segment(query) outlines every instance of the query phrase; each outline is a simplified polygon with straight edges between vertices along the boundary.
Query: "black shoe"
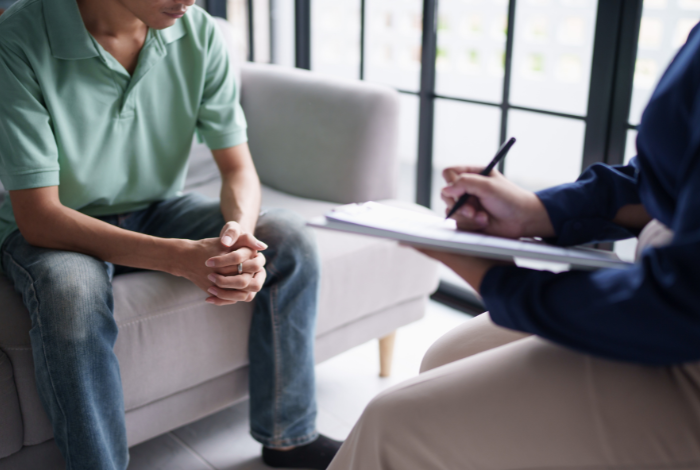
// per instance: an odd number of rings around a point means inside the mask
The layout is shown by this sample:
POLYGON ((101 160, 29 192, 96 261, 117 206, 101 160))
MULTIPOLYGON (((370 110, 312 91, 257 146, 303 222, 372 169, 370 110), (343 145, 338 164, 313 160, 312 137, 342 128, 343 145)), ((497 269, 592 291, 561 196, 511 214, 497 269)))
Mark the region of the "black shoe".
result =
POLYGON ((299 468, 319 470, 325 470, 330 464, 343 442, 333 440, 320 434, 316 440, 308 444, 296 447, 290 450, 286 451, 279 450, 263 447, 262 456, 263 462, 271 467, 278 468, 299 468))

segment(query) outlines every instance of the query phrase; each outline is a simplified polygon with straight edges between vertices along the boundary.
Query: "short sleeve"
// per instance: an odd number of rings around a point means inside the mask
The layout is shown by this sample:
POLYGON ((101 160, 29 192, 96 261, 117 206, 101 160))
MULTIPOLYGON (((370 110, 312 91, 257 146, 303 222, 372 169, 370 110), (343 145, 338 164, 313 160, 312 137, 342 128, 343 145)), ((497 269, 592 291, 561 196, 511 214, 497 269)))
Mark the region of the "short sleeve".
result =
POLYGON ((33 70, 22 53, 5 47, 0 47, 0 122, 0 179, 7 190, 16 190, 59 185, 58 149, 51 125, 51 117, 43 102, 41 90, 33 70))
POLYGON ((213 150, 231 147, 247 142, 247 123, 242 109, 240 105, 240 94, 233 66, 230 61, 225 42, 216 24, 211 22, 208 40, 206 66, 207 67, 202 100, 198 114, 197 129, 199 134, 209 148, 213 150))

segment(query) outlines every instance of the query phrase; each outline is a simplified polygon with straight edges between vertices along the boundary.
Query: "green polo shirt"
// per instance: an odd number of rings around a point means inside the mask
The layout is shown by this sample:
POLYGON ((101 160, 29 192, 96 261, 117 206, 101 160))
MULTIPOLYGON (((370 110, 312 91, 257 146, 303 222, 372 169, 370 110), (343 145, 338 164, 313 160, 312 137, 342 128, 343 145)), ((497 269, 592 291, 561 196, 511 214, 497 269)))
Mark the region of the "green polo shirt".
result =
MULTIPOLYGON (((189 152, 195 131, 211 149, 227 148, 247 142, 246 121, 239 104, 239 92, 224 41, 213 19, 203 10, 194 6, 173 26, 162 31, 150 30, 132 77, 86 30, 75 0, 21 0, 0 17, 0 179, 8 191, 58 185, 61 204, 92 216, 122 213, 144 208, 153 202, 177 195, 183 188, 189 152)), ((8 197, 0 211, 0 243, 17 228, 8 197)))

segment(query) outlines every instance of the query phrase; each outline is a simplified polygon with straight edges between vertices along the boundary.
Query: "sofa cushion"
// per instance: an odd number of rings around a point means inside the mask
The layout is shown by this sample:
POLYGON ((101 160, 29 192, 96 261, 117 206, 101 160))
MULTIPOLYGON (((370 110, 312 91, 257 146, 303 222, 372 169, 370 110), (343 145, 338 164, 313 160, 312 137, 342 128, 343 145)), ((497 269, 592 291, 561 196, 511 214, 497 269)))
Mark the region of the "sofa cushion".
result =
POLYGON ((247 364, 248 333, 251 319, 252 304, 242 303, 219 308, 204 301, 207 295, 187 280, 158 272, 139 272, 117 276, 114 281, 115 316, 120 329, 115 349, 120 364, 126 409, 130 410, 230 372, 247 364))

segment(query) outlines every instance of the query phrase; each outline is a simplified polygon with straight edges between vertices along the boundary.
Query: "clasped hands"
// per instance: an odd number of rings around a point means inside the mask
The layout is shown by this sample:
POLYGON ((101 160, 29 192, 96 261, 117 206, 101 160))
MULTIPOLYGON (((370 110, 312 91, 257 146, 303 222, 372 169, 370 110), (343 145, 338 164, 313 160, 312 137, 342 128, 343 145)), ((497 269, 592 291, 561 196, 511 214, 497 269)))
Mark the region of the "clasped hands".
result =
POLYGON ((247 232, 236 222, 228 222, 222 229, 218 238, 188 241, 189 247, 182 261, 182 268, 179 274, 192 282, 210 295, 205 302, 219 306, 252 301, 263 286, 266 278, 265 257, 260 251, 268 248, 266 244, 256 239, 252 233, 247 232), (242 271, 239 275, 238 264, 242 264, 242 271))

